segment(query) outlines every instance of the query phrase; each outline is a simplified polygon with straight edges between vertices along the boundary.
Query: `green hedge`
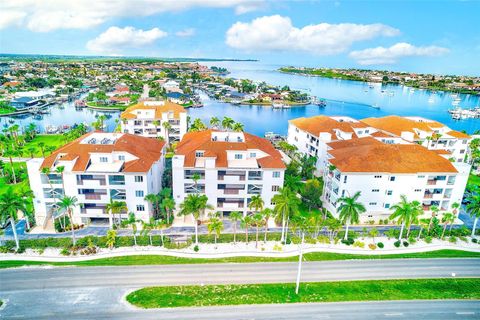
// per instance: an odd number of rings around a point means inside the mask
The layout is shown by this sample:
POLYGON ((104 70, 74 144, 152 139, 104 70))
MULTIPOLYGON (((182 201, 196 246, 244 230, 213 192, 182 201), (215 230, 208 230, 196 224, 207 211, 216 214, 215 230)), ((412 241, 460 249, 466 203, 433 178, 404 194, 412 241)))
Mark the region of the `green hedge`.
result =
MULTIPOLYGON (((217 243, 228 243, 233 242, 233 238, 234 238, 233 234, 221 234, 217 239, 217 243)), ((214 243, 214 235, 208 235, 199 235, 198 237, 199 243, 214 243)), ((267 233, 267 241, 280 241, 281 233, 267 233)), ((246 236, 244 232, 236 233, 236 242, 246 242, 246 236)), ((248 237, 249 242, 255 241, 256 233, 254 232, 249 232, 248 237)), ((264 241, 264 233, 262 229, 262 232, 259 232, 259 241, 264 241)), ((196 239, 194 234, 192 237, 192 243, 196 239)))

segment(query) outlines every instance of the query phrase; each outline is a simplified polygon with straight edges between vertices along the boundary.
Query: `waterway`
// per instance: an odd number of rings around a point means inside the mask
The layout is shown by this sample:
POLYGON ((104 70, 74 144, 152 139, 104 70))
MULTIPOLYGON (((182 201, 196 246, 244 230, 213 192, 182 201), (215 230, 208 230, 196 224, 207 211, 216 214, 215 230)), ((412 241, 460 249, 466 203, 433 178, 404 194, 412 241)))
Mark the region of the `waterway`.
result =
MULTIPOLYGON (((267 64, 260 62, 215 62, 210 65, 226 67, 231 73, 229 77, 251 79, 255 81, 263 81, 275 85, 288 85, 293 89, 297 89, 327 100, 327 106, 323 108, 313 105, 294 107, 287 109, 273 109, 268 106, 238 106, 211 99, 205 94, 200 94, 205 108, 189 109, 189 116, 193 119, 198 117, 207 122, 213 116, 220 117, 228 116, 244 124, 246 131, 262 136, 267 131, 283 134, 287 133, 288 120, 300 117, 307 117, 321 114, 328 115, 345 115, 360 119, 371 117, 380 117, 394 114, 404 116, 420 116, 439 121, 456 130, 465 130, 470 133, 480 129, 480 119, 453 120, 447 110, 453 107, 453 99, 450 93, 442 92, 433 92, 426 90, 412 90, 408 87, 397 85, 389 85, 375 84, 371 89, 367 83, 360 82, 294 75, 281 73, 276 70, 281 66, 267 64), (372 106, 379 106, 378 110, 372 106)), ((83 123, 92 124, 100 114, 106 114, 109 118, 106 122, 108 131, 112 131, 115 127, 115 121, 119 116, 119 112, 104 112, 87 109, 76 109, 72 103, 64 103, 63 105, 50 107, 50 113, 39 116, 28 115, 0 118, 0 126, 5 127, 16 123, 23 127, 32 122, 36 124, 42 132, 47 125, 72 125, 76 123, 83 123)), ((459 95, 460 101, 459 106, 471 108, 480 106, 480 97, 471 95, 459 95)))

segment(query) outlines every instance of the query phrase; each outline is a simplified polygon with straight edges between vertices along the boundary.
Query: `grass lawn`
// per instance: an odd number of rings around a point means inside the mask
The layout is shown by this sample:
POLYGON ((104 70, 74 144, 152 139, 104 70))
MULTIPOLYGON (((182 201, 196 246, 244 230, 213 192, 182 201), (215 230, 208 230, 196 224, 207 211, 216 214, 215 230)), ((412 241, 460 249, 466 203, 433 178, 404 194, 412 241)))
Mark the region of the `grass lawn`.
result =
POLYGON ((409 280, 350 281, 310 283, 302 283, 298 295, 295 294, 295 283, 266 284, 189 286, 148 287, 132 292, 126 297, 127 301, 138 307, 146 308, 189 307, 231 305, 286 303, 362 301, 401 300, 429 299, 480 299, 480 279, 415 279, 409 280))
POLYGON ((469 184, 476 185, 480 187, 480 176, 472 174, 470 174, 467 184, 469 184))
MULTIPOLYGON (((28 180, 28 176, 26 172, 26 163, 24 162, 14 162, 13 165, 17 174, 18 178, 19 174, 20 167, 24 169, 24 173, 20 175, 20 176, 22 180, 20 183, 14 184, 7 184, 4 177, 0 177, 0 195, 6 192, 9 187, 13 189, 14 192, 28 191, 30 188, 28 180)), ((10 164, 8 161, 4 161, 5 170, 9 170, 10 168, 10 164)))
POLYGON ((42 153, 39 144, 43 142, 47 146, 52 146, 56 149, 66 144, 65 137, 60 134, 50 134, 46 135, 38 135, 31 141, 26 143, 22 148, 23 156, 27 157, 31 156, 29 149, 32 148, 34 158, 35 157, 42 157, 42 153))
MULTIPOLYGON (((25 266, 45 265, 64 266, 114 266, 137 265, 152 265, 175 264, 197 264, 220 263, 242 263, 265 262, 293 262, 298 261, 298 257, 275 258, 244 257, 211 259, 199 258, 184 258, 156 255, 140 255, 138 256, 131 256, 97 259, 88 261, 68 262, 17 261, 0 261, 0 268, 5 268, 25 266)), ((353 260, 374 259, 390 259, 413 258, 480 258, 480 253, 471 252, 456 250, 439 250, 430 252, 405 254, 367 255, 342 254, 321 252, 315 253, 309 253, 304 255, 305 261, 353 260)))

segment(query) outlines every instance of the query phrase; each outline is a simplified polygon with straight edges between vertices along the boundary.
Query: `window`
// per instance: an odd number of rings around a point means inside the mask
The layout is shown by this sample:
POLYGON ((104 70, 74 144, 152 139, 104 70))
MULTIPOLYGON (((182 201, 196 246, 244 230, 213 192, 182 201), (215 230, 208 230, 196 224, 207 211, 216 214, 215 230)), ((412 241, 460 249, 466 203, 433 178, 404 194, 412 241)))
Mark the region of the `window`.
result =
POLYGON ((419 175, 418 178, 421 179, 426 177, 423 175, 419 175))
POLYGON ((104 162, 102 163, 108 162, 108 158, 106 157, 100 157, 100 162, 104 162))
POLYGON ((250 158, 256 158, 256 153, 255 152, 251 152, 250 154, 250 158))
POLYGON ((198 157, 203 157, 204 156, 204 152, 202 151, 196 151, 195 156, 198 157))
POLYGON ((280 187, 276 185, 273 185, 272 187, 272 191, 275 192, 279 191, 280 187))
POLYGON ((123 155, 119 155, 119 157, 118 157, 120 161, 124 161, 125 160, 125 156, 123 155))
POLYGON ((142 190, 136 190, 135 193, 136 197, 142 197, 143 199, 144 195, 144 191, 142 190))
POLYGON ((388 203, 387 203, 383 206, 387 209, 390 208, 390 204, 388 203))
POLYGON ((138 211, 145 211, 145 209, 144 205, 136 205, 137 212, 138 211))
POLYGON ((374 206, 377 205, 377 202, 370 202, 369 204, 370 206, 374 206))
POLYGON ((241 160, 243 157, 243 155, 241 154, 235 154, 235 159, 237 160, 241 160))
POLYGON ((464 154, 465 152, 465 150, 463 148, 461 151, 460 149, 460 154, 464 154))
POLYGON ((379 192, 379 189, 372 189, 372 192, 379 192))
POLYGON ((395 177, 393 175, 391 178, 390 176, 390 181, 395 181, 395 177))
POLYGON ((347 176, 344 176, 344 181, 342 182, 346 183, 347 181, 347 176))
POLYGON ((135 182, 143 182, 143 176, 135 176, 135 182))
POLYGON ((273 178, 279 178, 280 176, 280 172, 276 171, 275 170, 272 174, 273 178))
POLYGON ((392 190, 388 190, 386 194, 388 195, 392 195, 393 191, 392 190))
POLYGON ((369 132, 369 130, 365 130, 365 133, 368 134, 369 132))
POLYGON ((374 178, 382 178, 382 176, 380 175, 375 175, 374 178))
POLYGON ((462 140, 462 144, 467 144, 467 140, 462 140))
POLYGON ((421 192, 421 189, 415 189, 414 192, 421 192))

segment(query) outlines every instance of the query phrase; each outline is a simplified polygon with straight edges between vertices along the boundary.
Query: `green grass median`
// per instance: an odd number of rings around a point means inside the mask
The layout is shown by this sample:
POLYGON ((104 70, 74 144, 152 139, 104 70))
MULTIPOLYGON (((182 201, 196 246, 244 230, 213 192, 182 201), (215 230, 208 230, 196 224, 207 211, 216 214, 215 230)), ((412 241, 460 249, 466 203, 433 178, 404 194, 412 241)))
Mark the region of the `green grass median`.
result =
MULTIPOLYGON (((138 265, 154 265, 177 264, 195 264, 218 263, 243 263, 266 262, 291 262, 299 260, 297 256, 282 258, 245 257, 225 258, 184 258, 156 255, 134 255, 130 256, 108 258, 94 259, 85 261, 67 262, 48 262, 20 260, 17 261, 13 260, 0 261, 0 268, 6 268, 26 266, 55 265, 53 266, 115 266, 138 265)), ((364 255, 344 254, 320 252, 314 253, 309 253, 304 255, 304 261, 325 261, 342 260, 391 259, 414 258, 480 258, 480 253, 457 250, 440 250, 421 253, 397 254, 373 255, 364 255)))
POLYGON ((426 279, 404 280, 355 281, 335 282, 303 283, 300 288, 299 295, 295 295, 295 283, 268 284, 230 285, 183 286, 148 287, 130 293, 126 298, 128 302, 138 307, 148 308, 187 307, 233 305, 258 304, 266 304, 318 302, 371 301, 391 300, 472 299, 480 299, 480 279, 426 279))

